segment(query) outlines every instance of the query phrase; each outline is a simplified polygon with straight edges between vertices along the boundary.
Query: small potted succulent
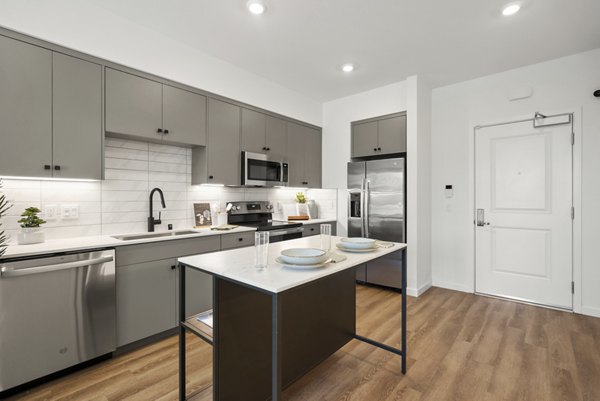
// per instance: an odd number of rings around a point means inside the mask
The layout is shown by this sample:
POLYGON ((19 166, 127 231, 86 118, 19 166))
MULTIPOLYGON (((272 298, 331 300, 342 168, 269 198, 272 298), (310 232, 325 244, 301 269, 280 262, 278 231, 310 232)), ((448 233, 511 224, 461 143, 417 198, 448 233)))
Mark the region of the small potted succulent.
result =
MULTIPOLYGON (((5 195, 0 194, 0 221, 4 217, 6 213, 12 206, 8 202, 5 195)), ((0 231, 0 257, 4 254, 8 245, 8 237, 4 231, 0 231)), ((2 181, 0 178, 0 190, 2 187, 2 181)))
POLYGON ((42 243, 45 239, 43 231, 41 231, 41 225, 47 222, 37 215, 42 211, 35 207, 28 207, 21 215, 21 219, 17 221, 20 223, 22 230, 18 235, 18 243, 22 245, 29 244, 42 243))

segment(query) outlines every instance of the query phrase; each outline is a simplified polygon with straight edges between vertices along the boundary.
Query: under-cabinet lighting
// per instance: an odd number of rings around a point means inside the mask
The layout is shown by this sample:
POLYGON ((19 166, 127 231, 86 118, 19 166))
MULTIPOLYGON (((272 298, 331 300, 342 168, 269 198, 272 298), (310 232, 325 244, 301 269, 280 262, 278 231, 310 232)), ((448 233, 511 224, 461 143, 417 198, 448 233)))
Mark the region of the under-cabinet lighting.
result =
POLYGON ((27 180, 46 181, 79 182, 98 182, 101 180, 93 179, 88 179, 66 178, 44 177, 39 177, 5 176, 0 176, 1 179, 12 180, 27 180))

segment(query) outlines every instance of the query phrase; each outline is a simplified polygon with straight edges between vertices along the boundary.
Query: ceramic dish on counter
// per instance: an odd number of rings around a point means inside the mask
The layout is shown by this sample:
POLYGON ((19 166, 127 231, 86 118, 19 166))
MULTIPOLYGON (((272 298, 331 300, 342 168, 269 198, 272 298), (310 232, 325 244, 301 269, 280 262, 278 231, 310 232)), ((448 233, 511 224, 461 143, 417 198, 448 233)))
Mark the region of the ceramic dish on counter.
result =
POLYGON ((344 249, 375 249, 377 246, 375 239, 358 237, 354 237, 350 238, 342 238, 338 244, 339 245, 343 246, 344 249))
POLYGON ((320 249, 312 248, 292 248, 281 251, 281 255, 277 258, 281 260, 286 264, 297 265, 316 265, 324 263, 328 258, 327 252, 320 249))
POLYGON ((280 264, 284 267, 295 269, 316 269, 324 267, 330 262, 333 261, 330 259, 326 259, 321 262, 322 263, 306 264, 296 264, 287 262, 281 258, 283 257, 281 256, 280 256, 275 259, 276 262, 280 264))
POLYGON ((371 248, 361 249, 351 248, 347 248, 340 244, 342 243, 339 243, 335 246, 340 250, 345 252, 356 253, 367 253, 376 251, 378 249, 377 247, 371 248))

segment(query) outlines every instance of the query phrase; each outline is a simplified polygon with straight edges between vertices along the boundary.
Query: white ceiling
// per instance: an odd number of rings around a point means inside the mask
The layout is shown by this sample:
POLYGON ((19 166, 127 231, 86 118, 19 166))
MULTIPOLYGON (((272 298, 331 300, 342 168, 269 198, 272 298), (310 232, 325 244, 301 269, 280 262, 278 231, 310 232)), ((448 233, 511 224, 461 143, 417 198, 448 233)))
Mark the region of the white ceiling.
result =
POLYGON ((86 0, 95 5, 127 19, 276 82, 316 100, 326 101, 402 80, 413 74, 423 75, 436 87, 600 47, 600 0, 524 0, 521 12, 511 17, 501 17, 500 10, 509 0, 266 0, 267 13, 259 17, 248 14, 245 0, 86 0), (358 68, 353 74, 342 74, 337 67, 347 61, 358 63, 358 68))

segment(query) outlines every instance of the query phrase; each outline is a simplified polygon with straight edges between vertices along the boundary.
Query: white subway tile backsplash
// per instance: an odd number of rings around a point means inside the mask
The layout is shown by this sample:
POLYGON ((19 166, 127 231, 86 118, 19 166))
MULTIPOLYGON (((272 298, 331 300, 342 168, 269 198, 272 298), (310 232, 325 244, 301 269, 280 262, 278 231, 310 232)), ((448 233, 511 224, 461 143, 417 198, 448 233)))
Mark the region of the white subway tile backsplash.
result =
POLYGON ((57 206, 58 217, 45 225, 47 238, 63 238, 103 234, 108 235, 147 231, 148 203, 149 191, 157 186, 163 190, 167 207, 163 210, 158 196, 154 197, 153 209, 155 217, 162 211, 162 224, 156 226, 156 231, 164 231, 170 223, 175 230, 189 228, 194 225, 193 204, 201 202, 216 203, 224 210, 227 202, 249 200, 269 200, 274 203, 294 203, 296 192, 301 191, 318 205, 320 217, 336 219, 337 190, 305 190, 281 188, 266 189, 262 188, 236 188, 212 186, 191 186, 191 148, 135 141, 108 137, 105 141, 105 180, 101 182, 82 182, 27 180, 3 180, 4 187, 0 189, 14 205, 2 222, 2 227, 14 242, 19 231, 18 217, 26 207, 33 206, 40 208, 50 205, 57 206), (79 204, 79 218, 71 220, 61 218, 60 213, 62 204, 79 204))

